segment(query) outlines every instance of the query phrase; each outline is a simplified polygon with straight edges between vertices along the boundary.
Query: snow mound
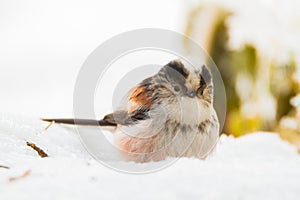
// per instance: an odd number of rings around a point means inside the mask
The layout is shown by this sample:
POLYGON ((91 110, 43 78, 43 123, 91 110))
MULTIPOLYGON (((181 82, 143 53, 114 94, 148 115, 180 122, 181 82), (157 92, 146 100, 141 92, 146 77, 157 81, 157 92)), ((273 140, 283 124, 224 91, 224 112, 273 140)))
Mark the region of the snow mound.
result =
POLYGON ((274 134, 266 133, 255 133, 236 139, 232 137, 222 136, 215 152, 205 161, 194 159, 182 158, 166 169, 151 174, 135 175, 120 173, 107 168, 92 159, 82 146, 79 138, 73 128, 67 128, 63 126, 55 125, 45 132, 44 128, 47 124, 37 119, 31 119, 18 116, 12 116, 0 115, 0 167, 0 200, 25 199, 137 199, 263 199, 300 199, 300 157, 295 148, 274 134), (39 157, 36 151, 26 145, 27 141, 34 143, 50 156, 45 158, 39 157))

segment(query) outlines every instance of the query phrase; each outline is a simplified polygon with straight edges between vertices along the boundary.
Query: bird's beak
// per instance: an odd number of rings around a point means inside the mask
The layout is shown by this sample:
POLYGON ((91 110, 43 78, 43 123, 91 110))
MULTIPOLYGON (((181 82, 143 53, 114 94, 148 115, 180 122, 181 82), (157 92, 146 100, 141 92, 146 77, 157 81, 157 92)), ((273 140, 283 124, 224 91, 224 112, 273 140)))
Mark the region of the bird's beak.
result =
POLYGON ((188 90, 186 94, 188 97, 193 98, 195 97, 195 92, 192 90, 188 90))

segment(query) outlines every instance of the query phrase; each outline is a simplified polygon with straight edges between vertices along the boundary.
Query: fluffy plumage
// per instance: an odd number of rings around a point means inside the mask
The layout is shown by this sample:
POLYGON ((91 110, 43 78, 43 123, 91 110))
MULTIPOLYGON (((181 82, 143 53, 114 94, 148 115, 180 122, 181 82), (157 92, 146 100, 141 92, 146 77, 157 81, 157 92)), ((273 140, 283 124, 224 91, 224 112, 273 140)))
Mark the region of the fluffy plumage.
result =
POLYGON ((216 144, 219 134, 219 124, 217 116, 212 104, 213 100, 213 87, 211 74, 205 65, 200 69, 196 69, 178 60, 174 60, 166 65, 155 75, 144 80, 130 91, 125 105, 121 105, 119 110, 107 115, 102 119, 98 121, 94 120, 54 119, 44 119, 44 121, 54 121, 58 123, 83 125, 91 125, 110 126, 114 127, 115 144, 119 147, 121 154, 128 160, 138 162, 158 161, 164 159, 168 156, 177 157, 194 157, 202 159, 206 157, 216 144))

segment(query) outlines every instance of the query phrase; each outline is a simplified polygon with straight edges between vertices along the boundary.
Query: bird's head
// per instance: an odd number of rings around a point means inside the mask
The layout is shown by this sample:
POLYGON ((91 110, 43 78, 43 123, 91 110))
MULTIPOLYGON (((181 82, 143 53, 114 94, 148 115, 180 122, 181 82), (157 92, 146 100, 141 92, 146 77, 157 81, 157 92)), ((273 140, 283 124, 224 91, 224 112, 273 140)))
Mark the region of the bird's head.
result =
POLYGON ((210 104, 213 99, 213 90, 212 77, 210 72, 208 68, 204 65, 199 69, 194 68, 185 64, 179 60, 173 60, 166 65, 161 69, 160 74, 164 75, 168 83, 169 88, 175 96, 190 98, 198 100, 202 100, 210 104))

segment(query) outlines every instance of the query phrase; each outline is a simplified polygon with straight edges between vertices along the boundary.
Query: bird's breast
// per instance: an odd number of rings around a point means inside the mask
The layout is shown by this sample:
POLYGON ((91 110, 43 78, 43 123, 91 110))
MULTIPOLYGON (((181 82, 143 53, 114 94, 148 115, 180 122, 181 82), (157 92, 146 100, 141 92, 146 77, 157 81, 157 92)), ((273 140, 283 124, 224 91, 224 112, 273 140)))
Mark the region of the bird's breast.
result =
POLYGON ((156 161, 164 159, 169 156, 174 157, 192 157, 205 158, 213 148, 217 141, 218 135, 218 124, 217 124, 210 120, 206 120, 197 124, 192 125, 180 123, 172 119, 167 119, 163 127, 157 132, 149 137, 145 137, 145 132, 154 131, 148 127, 142 135, 143 130, 140 128, 140 134, 136 133, 134 137, 127 134, 122 134, 117 138, 116 143, 129 160, 132 160, 138 162, 156 161))
POLYGON ((199 123, 200 122, 210 118, 212 111, 210 111, 214 108, 207 106, 208 105, 202 103, 202 101, 195 98, 183 97, 177 101, 173 104, 165 105, 165 109, 169 110, 168 111, 169 117, 170 119, 174 119, 181 123, 186 124, 194 125, 199 123))

